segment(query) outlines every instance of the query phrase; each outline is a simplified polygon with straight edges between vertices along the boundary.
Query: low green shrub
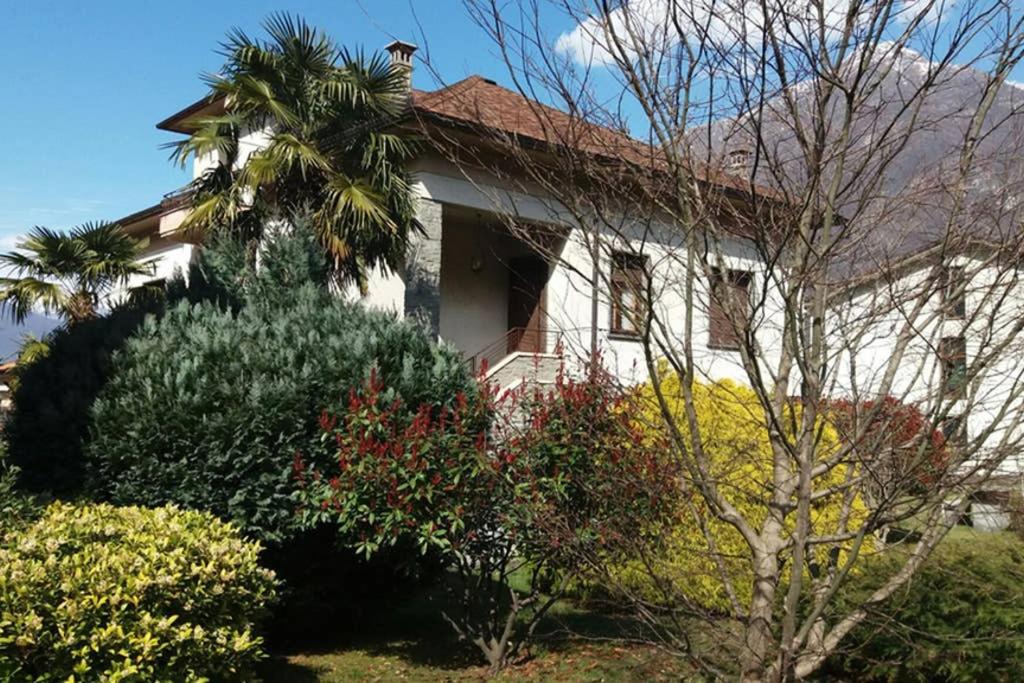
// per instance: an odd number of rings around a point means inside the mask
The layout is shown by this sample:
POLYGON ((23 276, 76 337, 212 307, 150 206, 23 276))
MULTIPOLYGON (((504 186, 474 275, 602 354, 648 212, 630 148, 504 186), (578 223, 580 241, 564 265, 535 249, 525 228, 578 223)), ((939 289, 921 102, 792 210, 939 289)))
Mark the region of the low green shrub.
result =
MULTIPOLYGON (((851 633, 841 652, 831 659, 829 673, 854 680, 895 681, 1016 681, 1024 667, 1024 545, 1007 534, 978 534, 971 538, 947 539, 913 578, 888 601, 870 613, 868 619, 851 633)), ((862 574, 837 598, 837 612, 846 613, 862 601, 906 560, 901 550, 871 557, 862 564, 862 574)))
POLYGON ((275 576, 257 565, 258 543, 242 540, 234 528, 206 514, 168 507, 155 509, 54 503, 30 526, 10 533, 0 552, 0 680, 64 681, 68 680, 151 681, 250 680, 254 665, 262 658, 261 639, 253 630, 275 593, 275 576))

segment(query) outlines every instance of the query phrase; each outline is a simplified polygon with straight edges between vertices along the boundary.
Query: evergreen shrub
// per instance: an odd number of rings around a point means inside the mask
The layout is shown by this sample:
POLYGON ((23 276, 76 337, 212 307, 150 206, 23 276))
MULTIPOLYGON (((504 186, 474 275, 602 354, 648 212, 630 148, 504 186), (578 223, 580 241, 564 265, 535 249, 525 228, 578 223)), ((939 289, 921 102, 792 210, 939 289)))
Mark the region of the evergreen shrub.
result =
POLYGON ((206 514, 167 507, 156 509, 53 503, 35 523, 9 534, 0 548, 0 680, 64 681, 75 680, 251 681, 255 664, 263 657, 261 639, 254 629, 275 593, 275 576, 258 565, 259 544, 241 539, 236 529, 206 514))
POLYGON ((96 474, 92 485, 97 494, 116 503, 158 505, 172 502, 190 508, 206 510, 237 523, 246 533, 272 544, 286 541, 299 531, 293 498, 296 483, 290 471, 297 453, 311 462, 323 462, 332 449, 323 441, 317 415, 346 413, 351 392, 364 384, 374 371, 389 388, 381 400, 410 406, 450 404, 459 393, 471 394, 475 383, 456 350, 433 342, 420 325, 340 299, 322 286, 309 282, 285 289, 269 288, 270 295, 250 294, 238 312, 209 303, 179 302, 158 319, 150 317, 115 359, 112 377, 95 402, 88 453, 96 474))
MULTIPOLYGON (((1007 533, 977 533, 967 538, 950 538, 942 542, 913 578, 885 602, 869 609, 868 618, 847 637, 840 652, 831 658, 826 674, 851 680, 924 682, 937 681, 1017 681, 1024 666, 1024 544, 1007 533)), ((863 563, 861 575, 837 596, 835 608, 842 615, 861 605, 871 592, 892 576, 906 560, 905 550, 896 549, 875 555, 863 563)))

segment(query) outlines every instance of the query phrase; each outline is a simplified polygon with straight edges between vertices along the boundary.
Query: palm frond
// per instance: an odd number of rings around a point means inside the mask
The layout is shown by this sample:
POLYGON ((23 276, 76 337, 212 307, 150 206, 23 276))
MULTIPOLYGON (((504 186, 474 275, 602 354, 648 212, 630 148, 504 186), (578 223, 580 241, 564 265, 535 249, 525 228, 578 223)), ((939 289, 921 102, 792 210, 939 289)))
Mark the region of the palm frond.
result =
POLYGON ((211 155, 219 159, 230 160, 236 158, 240 132, 245 123, 244 118, 237 114, 229 112, 225 115, 205 117, 196 120, 197 128, 188 138, 165 144, 164 147, 172 150, 171 157, 172 162, 184 167, 190 159, 195 159, 211 155))
POLYGON ((351 51, 343 50, 341 56, 341 65, 338 78, 352 84, 354 96, 348 103, 352 106, 364 106, 374 113, 395 114, 399 113, 406 103, 407 75, 400 69, 395 68, 386 57, 378 53, 368 58, 361 50, 351 51))
POLYGON ((262 25, 270 38, 270 44, 285 57, 286 61, 298 68, 322 75, 328 68, 333 67, 340 53, 331 39, 323 32, 310 25, 303 19, 284 12, 279 12, 271 15, 262 25))
POLYGON ((85 258, 85 247, 78 241, 71 238, 65 233, 35 225, 17 245, 17 250, 0 255, 0 268, 6 273, 22 277, 55 280, 75 277, 80 270, 85 258))
POLYGON ((50 349, 50 345, 46 337, 41 338, 31 333, 24 333, 21 338, 17 358, 17 370, 20 371, 29 365, 49 355, 50 349))
POLYGON ((67 315, 70 296, 58 283, 33 277, 0 278, 0 308, 11 317, 14 322, 21 323, 34 311, 41 309, 47 313, 54 313, 63 316, 67 315))
POLYGON ((251 155, 246 166, 240 174, 240 181, 252 188, 272 183, 279 179, 296 172, 305 180, 315 172, 328 172, 331 167, 329 160, 323 156, 315 146, 291 133, 278 133, 273 136, 265 149, 251 155))
POLYGON ((192 205, 188 214, 177 229, 178 233, 190 239, 201 241, 205 236, 221 226, 228 226, 235 222, 245 207, 241 206, 236 192, 226 191, 197 196, 192 205))
POLYGON ((242 74, 237 76, 233 83, 234 88, 229 104, 234 110, 242 112, 248 115, 258 114, 268 119, 271 124, 276 124, 290 127, 298 124, 299 118, 286 102, 280 99, 272 84, 266 80, 247 74, 242 74))
POLYGON ((27 274, 41 275, 45 274, 38 259, 28 253, 18 251, 6 252, 0 255, 0 271, 9 272, 20 275, 27 274))
POLYGON ((382 56, 340 50, 327 35, 296 16, 278 12, 264 22, 265 39, 256 39, 235 28, 228 34, 221 48, 226 62, 219 74, 207 78, 211 91, 225 97, 230 119, 206 120, 187 141, 174 146, 176 160, 216 153, 220 162, 194 183, 193 208, 180 229, 194 235, 222 229, 255 237, 262 232, 259 222, 266 216, 283 214, 308 205, 325 249, 331 256, 338 274, 359 279, 368 265, 399 263, 414 222, 405 164, 418 151, 414 141, 384 131, 407 106, 406 75, 382 56), (238 165, 238 135, 263 129, 269 136, 268 144, 238 165), (221 127, 230 123, 235 135, 227 135, 221 127))
POLYGON ((364 179, 353 179, 338 173, 328 181, 323 214, 336 224, 345 225, 347 230, 354 232, 373 230, 395 231, 397 227, 389 214, 386 198, 364 179))
POLYGON ((147 275, 152 273, 154 267, 152 263, 140 262, 149 239, 140 239, 127 234, 119 224, 105 222, 85 223, 73 229, 69 237, 83 246, 83 257, 76 274, 84 291, 91 292, 94 298, 114 286, 126 283, 129 278, 136 275, 147 275))

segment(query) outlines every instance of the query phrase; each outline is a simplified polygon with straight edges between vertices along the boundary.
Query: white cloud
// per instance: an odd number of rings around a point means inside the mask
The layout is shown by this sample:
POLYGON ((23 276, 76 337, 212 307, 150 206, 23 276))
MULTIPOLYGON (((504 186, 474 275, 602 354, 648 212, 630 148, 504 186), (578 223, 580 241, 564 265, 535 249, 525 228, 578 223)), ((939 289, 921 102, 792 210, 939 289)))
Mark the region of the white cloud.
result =
POLYGON ((0 235, 0 252, 8 252, 15 249, 17 245, 25 236, 21 234, 13 233, 11 234, 6 234, 0 235))
MULTIPOLYGON (((16 233, 8 233, 6 234, 0 234, 0 253, 7 253, 16 249, 18 243, 23 239, 24 235, 16 233)), ((7 266, 0 266, 0 277, 10 277, 16 274, 7 266)))
MULTIPOLYGON (((821 21, 816 8, 820 5, 827 31, 838 31, 843 25, 850 0, 771 0, 763 4, 768 10, 767 15, 762 11, 762 3, 752 3, 747 0, 629 0, 606 15, 588 17, 557 39, 555 49, 582 64, 607 65, 613 63, 613 54, 631 57, 642 49, 657 52, 671 47, 681 42, 681 35, 697 37, 704 36, 716 49, 725 50, 738 45, 756 46, 760 43, 765 27, 770 25, 779 30, 784 27, 798 35, 817 31, 821 21)), ((895 19, 904 24, 925 11, 925 22, 932 22, 953 6, 957 0, 904 0, 895 19)))
POLYGON ((928 24, 933 23, 942 17, 956 5, 957 0, 903 0, 900 10, 900 18, 904 23, 908 22, 917 17, 923 12, 922 22, 928 24))

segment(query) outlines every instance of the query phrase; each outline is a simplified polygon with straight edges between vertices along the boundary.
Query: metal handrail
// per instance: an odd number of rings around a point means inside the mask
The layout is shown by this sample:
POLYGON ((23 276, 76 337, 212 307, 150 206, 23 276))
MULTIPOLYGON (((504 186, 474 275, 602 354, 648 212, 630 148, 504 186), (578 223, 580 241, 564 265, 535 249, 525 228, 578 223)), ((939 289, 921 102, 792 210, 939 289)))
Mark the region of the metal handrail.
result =
POLYGON ((499 361, 511 354, 521 350, 520 346, 524 339, 530 339, 532 335, 536 335, 537 340, 543 343, 537 344, 540 348, 532 353, 548 353, 547 349, 549 338, 554 335, 556 347, 560 341, 561 331, 539 330, 521 327, 510 329, 500 337, 467 358, 466 362, 472 372, 485 372, 499 361))

